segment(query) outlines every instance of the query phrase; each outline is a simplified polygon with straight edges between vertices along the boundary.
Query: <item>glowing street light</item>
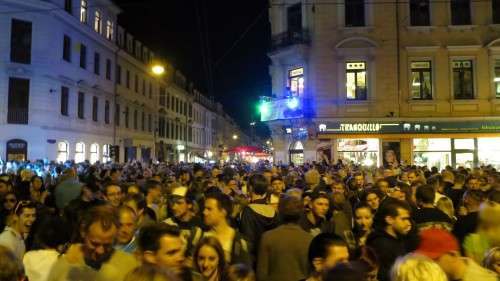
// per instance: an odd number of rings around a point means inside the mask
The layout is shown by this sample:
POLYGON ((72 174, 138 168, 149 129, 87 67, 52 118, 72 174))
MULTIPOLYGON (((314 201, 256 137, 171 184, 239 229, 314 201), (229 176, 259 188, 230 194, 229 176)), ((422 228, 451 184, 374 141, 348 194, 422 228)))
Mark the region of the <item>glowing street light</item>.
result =
POLYGON ((151 69, 153 74, 159 76, 163 74, 164 74, 165 70, 165 67, 162 65, 153 65, 151 69))
POLYGON ((238 135, 235 134, 232 136, 233 140, 237 140, 238 139, 238 135))

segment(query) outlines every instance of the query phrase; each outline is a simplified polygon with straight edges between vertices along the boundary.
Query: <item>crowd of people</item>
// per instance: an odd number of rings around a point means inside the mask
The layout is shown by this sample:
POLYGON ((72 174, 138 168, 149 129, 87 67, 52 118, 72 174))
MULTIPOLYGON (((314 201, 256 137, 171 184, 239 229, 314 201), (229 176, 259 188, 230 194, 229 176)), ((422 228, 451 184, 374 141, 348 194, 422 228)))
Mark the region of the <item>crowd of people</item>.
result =
POLYGON ((279 166, 265 162, 254 165, 231 163, 218 165, 145 163, 131 162, 126 164, 100 163, 17 163, 1 167, 0 183, 0 281, 74 281, 87 280, 110 281, 166 281, 195 280, 218 281, 376 281, 495 281, 500 277, 500 173, 490 166, 469 169, 446 167, 442 172, 435 168, 408 166, 371 168, 344 164, 339 160, 334 166, 321 163, 279 166))

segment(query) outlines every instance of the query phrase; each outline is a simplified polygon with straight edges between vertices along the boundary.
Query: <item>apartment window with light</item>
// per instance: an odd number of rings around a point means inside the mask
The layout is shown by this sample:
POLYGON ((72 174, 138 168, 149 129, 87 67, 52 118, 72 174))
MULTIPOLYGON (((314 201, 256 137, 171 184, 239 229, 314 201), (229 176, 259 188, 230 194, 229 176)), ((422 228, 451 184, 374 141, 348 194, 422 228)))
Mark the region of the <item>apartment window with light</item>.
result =
POLYGON ((296 68, 289 71, 288 74, 288 85, 290 93, 289 94, 293 96, 302 96, 304 92, 304 86, 305 82, 304 73, 304 69, 305 68, 301 67, 300 68, 296 68))
POLYGON ((90 163, 93 164, 99 161, 99 145, 95 143, 90 145, 90 163))
POLYGON ((68 160, 69 154, 69 146, 67 142, 63 141, 58 143, 58 147, 57 158, 56 157, 57 162, 64 162, 68 160))
POLYGON ((474 99, 474 85, 473 78, 474 80, 473 71, 473 60, 455 60, 452 62, 453 74, 453 90, 455 99, 474 99))
POLYGON ((66 116, 68 116, 68 112, 69 96, 69 88, 67 87, 62 86, 61 89, 61 105, 60 112, 61 110, 61 115, 66 116))
POLYGON ((452 25, 470 25, 471 23, 471 5, 470 0, 451 0, 450 4, 452 25))
POLYGON ((78 96, 77 115, 79 119, 84 119, 85 115, 84 109, 85 103, 85 95, 83 92, 79 92, 78 95, 78 96))
POLYGON ((92 120, 95 122, 99 121, 98 120, 98 97, 94 96, 93 98, 92 105, 92 120))
POLYGON ((365 5, 364 0, 346 0, 345 3, 345 26, 352 27, 366 26, 365 25, 365 5))
POLYGON ((103 156, 102 161, 104 162, 102 163, 106 163, 110 161, 111 161, 110 154, 109 156, 110 148, 111 145, 110 144, 106 144, 102 146, 103 156))
POLYGON ((432 74, 431 61, 415 61, 411 63, 411 95, 412 99, 417 100, 428 100, 432 99, 432 74))
POLYGON ((94 25, 94 29, 97 33, 101 33, 102 27, 102 16, 100 11, 98 10, 96 10, 95 13, 94 25))
POLYGON ((430 24, 430 1, 428 0, 410 0, 410 21, 412 26, 429 26, 430 24))
POLYGON ((106 38, 111 41, 114 39, 114 25, 112 21, 111 20, 107 20, 106 25, 106 38))
POLYGON ((63 60, 68 61, 66 62, 71 62, 71 39, 69 36, 65 35, 64 34, 63 43, 63 60))
POLYGON ((81 0, 80 17, 80 21, 83 23, 87 23, 88 21, 88 1, 86 0, 81 0))
POLYGON ((498 60, 495 60, 494 71, 494 85, 495 97, 498 99, 500 99, 500 59, 496 59, 498 60))
POLYGON ((367 100, 367 78, 366 63, 361 61, 355 62, 346 62, 346 98, 349 100, 367 100))

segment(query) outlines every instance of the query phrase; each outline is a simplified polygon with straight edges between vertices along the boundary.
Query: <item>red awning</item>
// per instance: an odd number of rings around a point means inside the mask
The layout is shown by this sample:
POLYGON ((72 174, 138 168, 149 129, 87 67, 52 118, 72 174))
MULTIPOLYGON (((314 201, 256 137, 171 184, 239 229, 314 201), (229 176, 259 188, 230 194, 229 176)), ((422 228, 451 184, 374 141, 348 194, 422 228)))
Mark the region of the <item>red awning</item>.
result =
POLYGON ((264 151, 260 148, 256 146, 237 146, 239 147, 235 147, 228 150, 227 152, 238 153, 244 153, 242 152, 251 153, 260 153, 264 151))

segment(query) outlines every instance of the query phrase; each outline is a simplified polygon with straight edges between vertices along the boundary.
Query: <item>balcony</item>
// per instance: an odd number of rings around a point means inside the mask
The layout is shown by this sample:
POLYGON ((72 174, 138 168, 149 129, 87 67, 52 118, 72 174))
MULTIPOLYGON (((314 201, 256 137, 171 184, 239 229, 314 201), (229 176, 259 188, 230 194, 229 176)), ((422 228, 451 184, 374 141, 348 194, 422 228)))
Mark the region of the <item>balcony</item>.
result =
POLYGON ((9 108, 7 116, 7 123, 12 124, 28 124, 28 109, 26 108, 9 108))
POLYGON ((299 30, 295 31, 287 31, 276 35, 272 37, 272 41, 271 50, 273 52, 278 50, 284 48, 295 45, 308 45, 310 42, 310 38, 308 30, 299 30))

